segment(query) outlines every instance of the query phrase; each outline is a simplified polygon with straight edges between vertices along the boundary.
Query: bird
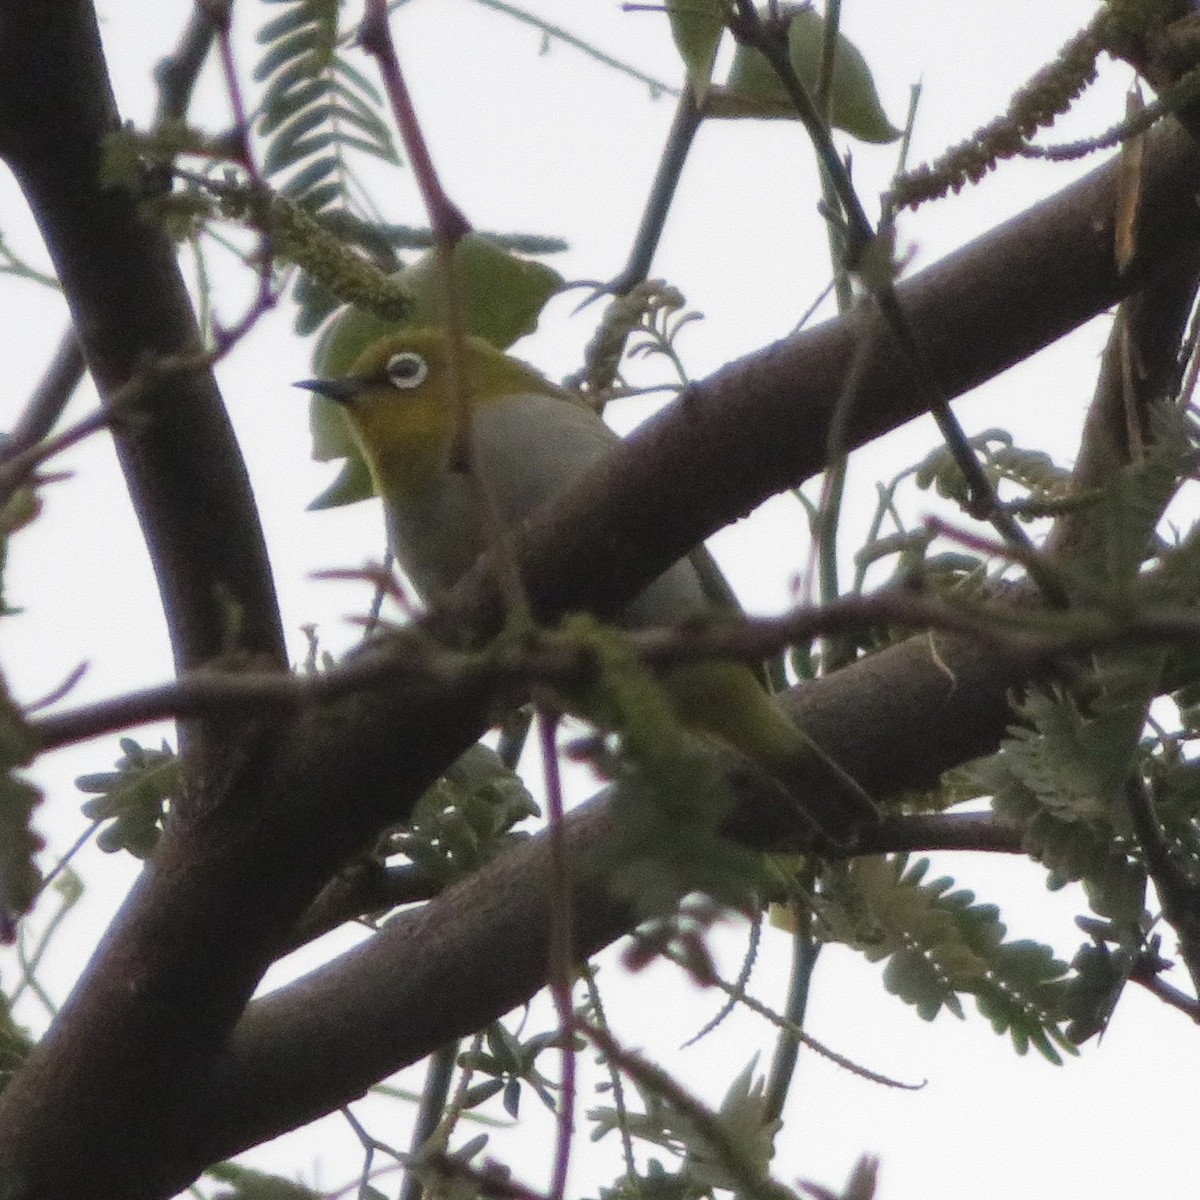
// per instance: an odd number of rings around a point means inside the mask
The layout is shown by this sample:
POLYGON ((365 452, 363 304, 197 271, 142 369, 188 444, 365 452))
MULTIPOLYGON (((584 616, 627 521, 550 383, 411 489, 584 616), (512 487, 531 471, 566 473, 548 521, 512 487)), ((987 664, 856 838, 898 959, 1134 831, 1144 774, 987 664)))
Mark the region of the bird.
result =
MULTIPOLYGON (((303 380, 296 384, 339 404, 383 504, 390 549, 426 605, 453 586, 488 547, 488 524, 481 511, 481 489, 467 474, 475 470, 504 527, 515 527, 563 491, 621 440, 585 399, 552 383, 537 369, 477 337, 463 335, 455 352, 444 329, 428 328, 387 333, 367 346, 342 377, 303 380), (452 352, 470 410, 468 455, 461 454, 461 424, 452 383, 452 352)), ((836 781, 834 788, 820 787, 820 802, 792 797, 819 836, 841 847, 852 842, 858 828, 879 816, 869 796, 837 770, 776 704, 749 666, 734 659, 700 659, 668 667, 663 683, 681 724, 739 752, 787 787, 789 779, 836 781)), ((629 628, 675 625, 713 613, 713 604, 694 563, 685 557, 671 565, 627 605, 617 620, 629 628)))

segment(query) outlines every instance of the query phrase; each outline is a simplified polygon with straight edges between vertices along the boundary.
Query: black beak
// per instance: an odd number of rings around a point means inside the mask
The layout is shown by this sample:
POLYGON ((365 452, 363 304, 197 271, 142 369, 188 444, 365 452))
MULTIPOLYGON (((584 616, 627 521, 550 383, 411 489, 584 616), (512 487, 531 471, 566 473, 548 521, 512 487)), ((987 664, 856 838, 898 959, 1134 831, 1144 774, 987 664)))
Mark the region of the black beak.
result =
POLYGON ((353 378, 341 378, 339 379, 312 379, 296 382, 293 386, 314 392, 336 402, 346 404, 352 402, 361 391, 361 381, 353 378))

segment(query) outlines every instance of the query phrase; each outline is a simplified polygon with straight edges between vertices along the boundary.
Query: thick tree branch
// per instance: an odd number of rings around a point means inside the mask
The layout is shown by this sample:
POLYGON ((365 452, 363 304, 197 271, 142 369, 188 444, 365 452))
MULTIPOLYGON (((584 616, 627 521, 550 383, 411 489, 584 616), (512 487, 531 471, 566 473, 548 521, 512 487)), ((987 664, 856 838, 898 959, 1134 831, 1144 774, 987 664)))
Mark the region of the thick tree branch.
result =
MULTIPOLYGON (((1103 485, 1119 470, 1140 459, 1154 441, 1150 415, 1154 407, 1171 399, 1179 386, 1183 344, 1200 274, 1200 246, 1184 247, 1177 261, 1148 287, 1125 300, 1119 308, 1104 351, 1095 391, 1085 422, 1071 482, 1071 491, 1078 496, 1103 485)), ((1088 537, 1089 522, 1068 513, 1057 520, 1044 548, 1047 553, 1066 556, 1083 549, 1078 539, 1088 537)))
MULTIPOLYGON (((532 523, 536 532, 521 544, 520 567, 529 594, 540 614, 551 616, 581 604, 596 611, 614 611, 673 560, 768 497, 821 471, 833 407, 862 331, 853 315, 795 335, 729 365, 690 387, 532 523)), ((1114 262, 1113 223, 1118 171, 1113 162, 898 286, 897 295, 924 352, 925 362, 946 396, 959 397, 1139 289, 1200 240, 1200 153, 1180 128, 1169 122, 1147 138, 1137 254, 1124 272, 1114 262)), ((879 337, 869 348, 844 438, 849 451, 921 414, 924 402, 899 349, 879 337)), ((497 628, 502 608, 494 586, 482 586, 479 570, 434 614, 433 627, 445 638, 459 642, 497 628)))
MULTIPOLYGON (((544 837, 514 849, 421 909, 390 921, 383 932, 299 982, 251 1006, 210 1078, 197 1084, 185 1121, 187 1157, 153 1194, 167 1195, 213 1158, 229 1155, 353 1100, 376 1080, 518 1006, 544 985, 547 977, 549 871, 544 837)), ((949 764, 990 748, 976 740, 989 724, 993 743, 1009 717, 1007 692, 1031 674, 1029 661, 984 662, 965 641, 938 638, 937 652, 917 638, 797 691, 809 733, 862 781, 896 790, 926 786, 949 764), (851 715, 864 705, 881 724, 869 728, 851 715), (965 739, 951 731, 959 725, 972 731, 965 739), (872 701, 891 686, 894 697, 872 701)), ((576 952, 590 955, 632 928, 632 914, 605 886, 613 815, 603 797, 574 811, 567 820, 576 952)), ((1019 835, 984 813, 896 819, 868 832, 864 850, 935 848, 1020 852, 1019 835)), ((777 796, 749 793, 732 824, 761 840, 772 827, 786 840, 795 830, 779 831, 777 796)))
MULTIPOLYGON (((199 335, 171 243, 162 228, 139 214, 139 198, 124 187, 102 188, 100 172, 103 139, 120 127, 93 14, 87 0, 64 0, 51 4, 4 0, 0 8, 0 152, 21 185, 59 275, 87 363, 103 398, 111 397, 152 359, 199 352, 199 335)), ((284 663, 283 641, 262 536, 242 461, 210 371, 203 369, 157 384, 137 407, 135 418, 114 431, 117 449, 157 575, 178 667, 193 667, 233 648, 284 663)))

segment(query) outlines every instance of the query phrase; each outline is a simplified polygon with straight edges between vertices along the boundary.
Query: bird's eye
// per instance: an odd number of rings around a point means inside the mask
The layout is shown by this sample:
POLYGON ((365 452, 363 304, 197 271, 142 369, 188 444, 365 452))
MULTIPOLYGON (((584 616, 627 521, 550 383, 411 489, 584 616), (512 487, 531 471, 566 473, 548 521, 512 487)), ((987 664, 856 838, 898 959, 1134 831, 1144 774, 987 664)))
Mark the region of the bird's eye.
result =
POLYGON ((411 389, 420 385, 428 376, 428 364, 422 356, 414 352, 409 351, 395 354, 386 363, 386 373, 389 380, 395 387, 402 389, 411 389))

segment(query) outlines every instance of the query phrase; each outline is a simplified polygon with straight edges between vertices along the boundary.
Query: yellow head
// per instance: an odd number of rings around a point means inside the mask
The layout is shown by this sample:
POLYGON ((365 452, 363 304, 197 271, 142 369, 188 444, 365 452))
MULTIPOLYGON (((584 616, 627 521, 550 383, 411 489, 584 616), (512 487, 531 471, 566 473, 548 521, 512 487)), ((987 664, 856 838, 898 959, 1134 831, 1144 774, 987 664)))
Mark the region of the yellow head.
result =
MULTIPOLYGON (((363 351, 344 378, 306 380, 297 385, 339 402, 371 473, 377 493, 385 497, 420 491, 451 465, 459 418, 452 389, 449 340, 441 329, 406 330, 380 338, 363 351)), ((531 392, 567 397, 531 366, 507 355, 481 339, 467 335, 463 340, 459 365, 466 403, 475 406, 506 395, 531 392)))

